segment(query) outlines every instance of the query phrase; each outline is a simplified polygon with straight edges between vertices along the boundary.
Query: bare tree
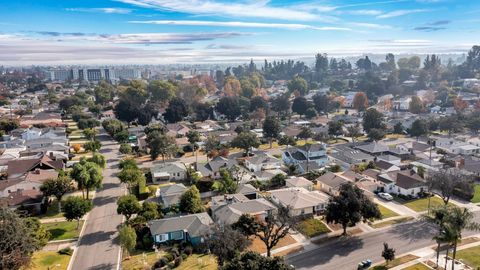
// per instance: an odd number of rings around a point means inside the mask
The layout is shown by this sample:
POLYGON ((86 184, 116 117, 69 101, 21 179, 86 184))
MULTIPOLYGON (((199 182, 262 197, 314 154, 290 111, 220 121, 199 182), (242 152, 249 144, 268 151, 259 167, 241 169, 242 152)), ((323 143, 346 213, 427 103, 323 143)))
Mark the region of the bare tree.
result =
POLYGON ((293 229, 296 223, 296 219, 289 216, 289 212, 287 208, 282 207, 278 209, 278 214, 269 213, 265 219, 265 221, 259 221, 259 230, 254 234, 258 237, 263 241, 266 247, 267 251, 267 256, 270 257, 271 255, 271 251, 278 243, 282 239, 288 235, 290 229, 293 229))
POLYGON ((427 178, 427 181, 432 192, 433 191, 437 191, 440 196, 445 204, 446 205, 448 204, 450 199, 454 194, 455 189, 461 187, 464 192, 468 192, 468 189, 473 189, 470 178, 466 176, 459 173, 454 172, 450 170, 441 170, 434 173, 427 178))

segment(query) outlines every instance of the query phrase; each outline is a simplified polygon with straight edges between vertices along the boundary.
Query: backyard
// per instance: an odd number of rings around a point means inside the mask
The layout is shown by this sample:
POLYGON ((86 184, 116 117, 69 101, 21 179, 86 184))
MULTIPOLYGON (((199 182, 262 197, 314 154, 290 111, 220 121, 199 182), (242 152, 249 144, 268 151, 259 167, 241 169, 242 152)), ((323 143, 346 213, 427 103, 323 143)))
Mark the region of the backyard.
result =
POLYGON ((49 241, 58 240, 64 240, 68 239, 79 238, 78 237, 83 225, 83 221, 80 221, 80 225, 77 231, 77 222, 75 221, 60 221, 62 222, 43 223, 44 227, 50 232, 51 236, 49 240, 49 241))

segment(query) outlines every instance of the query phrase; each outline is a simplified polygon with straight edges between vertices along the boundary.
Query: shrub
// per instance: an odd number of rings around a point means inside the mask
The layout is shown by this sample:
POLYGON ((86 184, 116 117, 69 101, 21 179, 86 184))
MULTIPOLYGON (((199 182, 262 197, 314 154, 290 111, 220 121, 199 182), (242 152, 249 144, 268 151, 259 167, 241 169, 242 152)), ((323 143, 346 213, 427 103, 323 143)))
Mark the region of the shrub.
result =
POLYGON ((193 251, 193 250, 192 246, 189 245, 185 247, 184 252, 185 254, 189 256, 190 255, 192 255, 193 251))
POLYGON ((180 266, 183 261, 182 257, 177 257, 174 262, 174 266, 176 267, 180 266))
POLYGON ((175 268, 176 267, 174 262, 171 262, 167 264, 168 268, 171 269, 175 268))
POLYGON ((132 152, 132 148, 130 144, 127 144, 125 143, 120 145, 119 152, 123 154, 131 154, 132 152))
POLYGON ((188 255, 184 253, 182 253, 181 257, 184 261, 185 260, 188 258, 188 255))
POLYGON ((170 253, 166 253, 168 254, 165 254, 164 258, 169 262, 174 260, 174 256, 170 253))
POLYGON ((65 248, 64 248, 58 251, 59 254, 63 255, 67 255, 71 256, 73 253, 73 249, 69 248, 71 247, 67 247, 65 248))
POLYGON ((160 268, 166 266, 168 263, 169 262, 167 258, 163 257, 161 258, 154 264, 154 268, 160 268))
POLYGON ((156 193, 158 188, 155 186, 148 186, 149 194, 149 196, 155 196, 156 193))

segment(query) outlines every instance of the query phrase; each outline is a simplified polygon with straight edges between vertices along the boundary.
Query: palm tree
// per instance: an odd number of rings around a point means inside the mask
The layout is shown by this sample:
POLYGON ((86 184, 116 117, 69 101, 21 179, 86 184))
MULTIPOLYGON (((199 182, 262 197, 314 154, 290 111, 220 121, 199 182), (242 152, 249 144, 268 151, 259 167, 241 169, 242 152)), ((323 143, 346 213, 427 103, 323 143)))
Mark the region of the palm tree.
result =
MULTIPOLYGON (((435 241, 436 240, 441 243, 445 243, 447 244, 446 248, 447 246, 445 257, 445 265, 444 269, 447 269, 448 257, 449 250, 453 242, 455 241, 456 237, 455 231, 451 229, 450 226, 445 226, 441 233, 435 237, 435 241)), ((437 253, 437 268, 438 266, 438 259, 439 247, 441 246, 438 246, 437 253)))
POLYGON ((452 257, 453 259, 452 266, 452 270, 454 270, 457 247, 458 242, 462 239, 462 231, 466 229, 469 230, 476 230, 476 231, 480 230, 480 224, 473 221, 474 216, 472 212, 466 208, 450 207, 448 213, 446 217, 446 224, 445 222, 447 228, 452 231, 453 235, 453 253, 452 257))
POLYGON ((446 216, 448 211, 447 207, 440 207, 442 208, 433 209, 432 213, 431 214, 427 213, 427 214, 423 216, 423 219, 429 223, 436 225, 438 229, 438 233, 433 238, 437 243, 436 266, 437 264, 437 268, 439 264, 439 260, 440 248, 441 244, 446 242, 444 238, 445 238, 444 233, 444 225, 446 216))

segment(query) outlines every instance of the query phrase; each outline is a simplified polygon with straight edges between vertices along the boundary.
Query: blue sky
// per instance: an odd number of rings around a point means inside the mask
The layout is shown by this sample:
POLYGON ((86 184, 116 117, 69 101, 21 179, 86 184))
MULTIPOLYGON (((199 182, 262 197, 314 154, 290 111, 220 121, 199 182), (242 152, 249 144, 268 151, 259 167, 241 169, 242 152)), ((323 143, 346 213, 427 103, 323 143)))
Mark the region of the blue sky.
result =
POLYGON ((144 64, 199 63, 232 62, 267 59, 312 57, 316 52, 325 52, 333 56, 359 55, 365 53, 434 53, 463 52, 478 42, 480 35, 480 1, 472 0, 322 0, 316 1, 258 0, 233 1, 221 0, 90 0, 86 1, 30 0, 13 1, 1 0, 0 17, 0 62, 9 65, 40 64, 144 64))

